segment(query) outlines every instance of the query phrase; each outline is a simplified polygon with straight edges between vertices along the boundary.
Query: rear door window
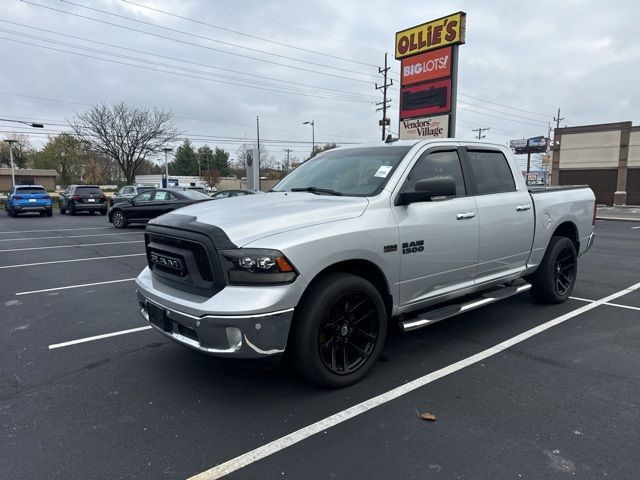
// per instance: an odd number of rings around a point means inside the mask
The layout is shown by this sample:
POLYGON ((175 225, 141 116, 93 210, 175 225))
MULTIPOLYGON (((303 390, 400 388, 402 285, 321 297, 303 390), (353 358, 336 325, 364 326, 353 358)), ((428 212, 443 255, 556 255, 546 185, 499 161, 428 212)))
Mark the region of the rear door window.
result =
POLYGON ((150 201, 154 193, 153 191, 148 191, 140 194, 133 198, 137 202, 141 202, 150 201))
POLYGON ((467 153, 469 160, 469 164, 475 184, 475 193, 479 195, 501 193, 515 191, 515 182, 507 160, 501 151, 487 150, 471 150, 467 149, 467 153))
POLYGON ((153 200, 156 201, 167 201, 172 200, 172 194, 166 191, 156 191, 153 200))

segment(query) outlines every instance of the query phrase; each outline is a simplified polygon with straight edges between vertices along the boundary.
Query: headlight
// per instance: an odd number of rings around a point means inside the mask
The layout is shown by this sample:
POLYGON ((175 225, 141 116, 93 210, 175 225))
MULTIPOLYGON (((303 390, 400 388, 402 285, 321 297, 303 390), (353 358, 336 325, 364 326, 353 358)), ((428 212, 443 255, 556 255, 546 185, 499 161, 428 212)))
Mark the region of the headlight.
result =
POLYGON ((242 248, 238 249, 220 251, 223 262, 230 284, 235 285, 257 285, 284 284, 292 282, 297 277, 297 273, 292 265, 281 252, 276 250, 262 249, 245 249, 242 248))

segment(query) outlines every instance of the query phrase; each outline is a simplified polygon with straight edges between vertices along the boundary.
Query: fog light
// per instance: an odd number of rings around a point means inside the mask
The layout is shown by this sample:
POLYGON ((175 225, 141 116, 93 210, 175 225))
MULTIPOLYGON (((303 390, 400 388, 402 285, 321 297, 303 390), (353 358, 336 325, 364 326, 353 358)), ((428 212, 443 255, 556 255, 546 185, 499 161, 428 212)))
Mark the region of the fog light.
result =
POLYGON ((226 327, 226 332, 229 348, 232 348, 234 350, 239 350, 242 344, 242 334, 240 329, 235 327, 226 327))

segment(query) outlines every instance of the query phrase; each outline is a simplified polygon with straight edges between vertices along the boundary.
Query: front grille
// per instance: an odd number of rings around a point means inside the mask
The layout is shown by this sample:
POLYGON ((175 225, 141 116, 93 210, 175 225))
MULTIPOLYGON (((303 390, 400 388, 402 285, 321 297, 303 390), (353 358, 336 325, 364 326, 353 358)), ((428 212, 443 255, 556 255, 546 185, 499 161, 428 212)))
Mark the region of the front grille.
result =
MULTIPOLYGON (((214 277, 208 255, 206 249, 202 244, 192 241, 174 237, 152 233, 145 233, 145 241, 147 253, 147 258, 149 265, 152 270, 160 270, 171 275, 176 275, 175 269, 170 269, 151 263, 151 251, 148 245, 152 242, 158 245, 165 245, 173 248, 190 252, 194 257, 197 267, 199 275, 204 281, 213 282, 214 277)), ((186 264, 182 256, 182 262, 186 264)), ((179 277, 184 275, 177 274, 179 277)), ((184 274, 188 273, 185 270, 184 274)))

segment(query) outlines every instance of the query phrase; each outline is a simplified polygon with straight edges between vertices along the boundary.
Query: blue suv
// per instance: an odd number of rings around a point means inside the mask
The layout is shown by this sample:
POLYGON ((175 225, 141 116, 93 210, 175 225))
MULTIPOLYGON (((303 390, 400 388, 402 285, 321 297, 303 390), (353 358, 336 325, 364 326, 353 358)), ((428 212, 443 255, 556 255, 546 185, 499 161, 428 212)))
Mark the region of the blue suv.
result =
POLYGON ((42 186, 36 185, 16 185, 10 191, 5 205, 5 209, 8 215, 15 218, 18 214, 32 212, 37 212, 41 215, 52 216, 52 203, 51 198, 47 192, 42 186))

